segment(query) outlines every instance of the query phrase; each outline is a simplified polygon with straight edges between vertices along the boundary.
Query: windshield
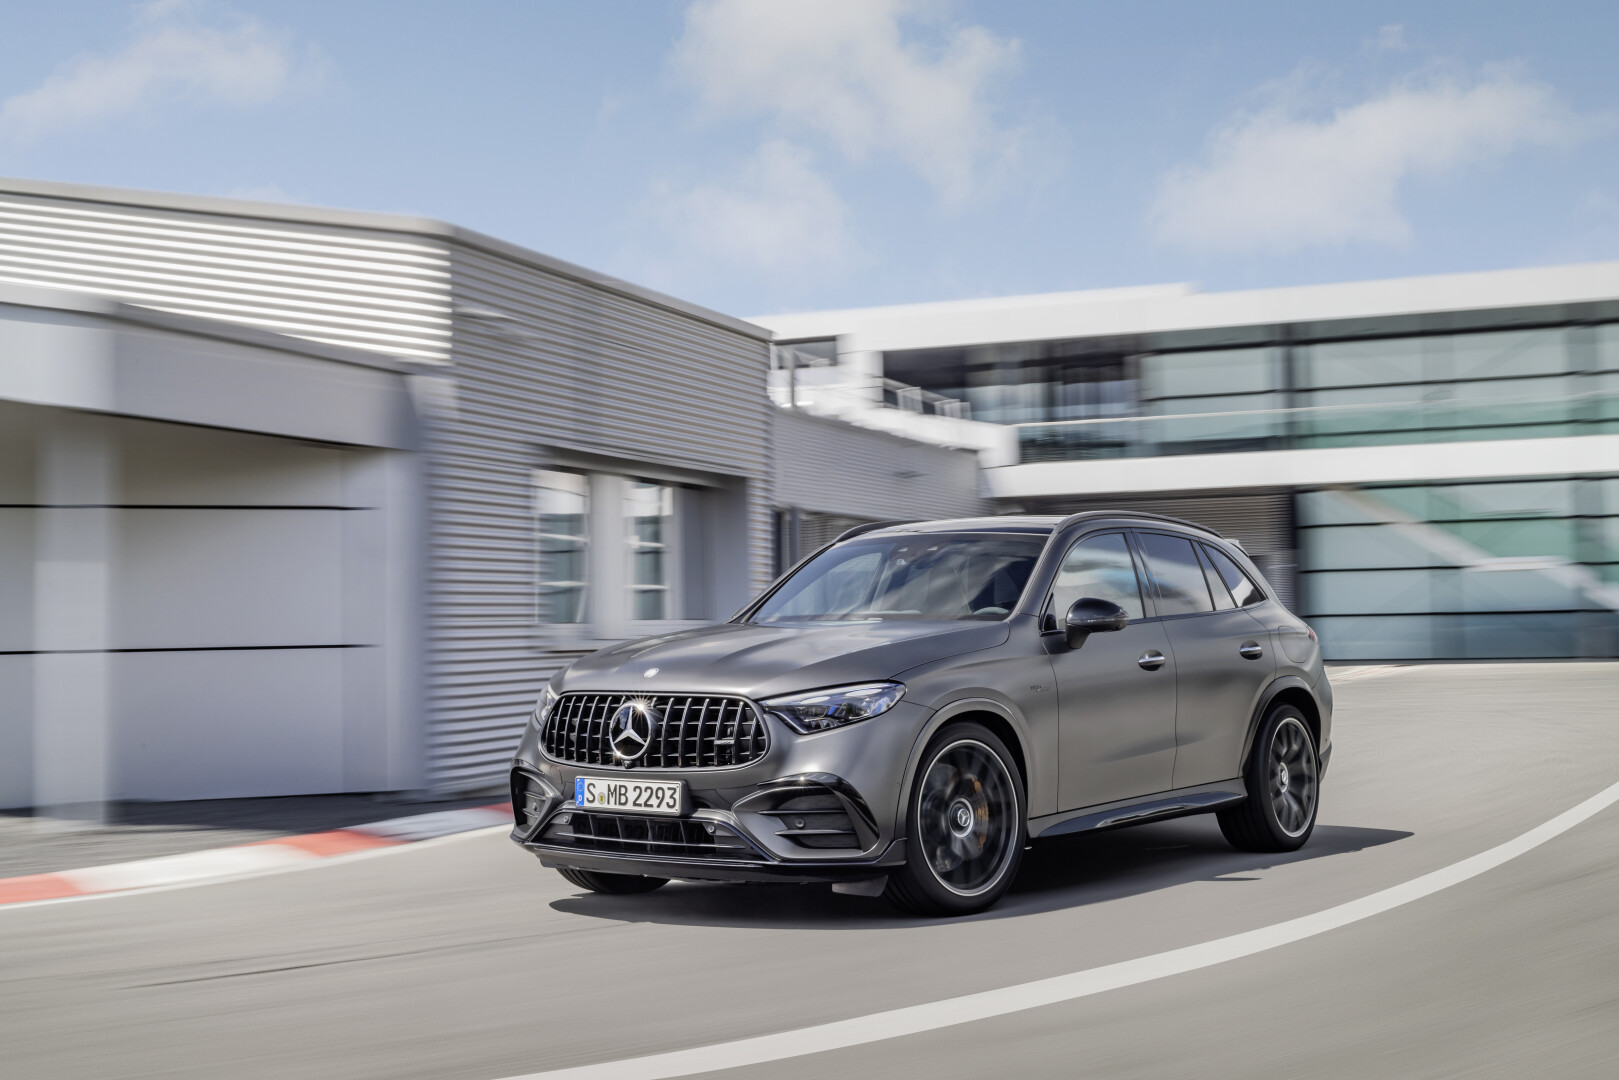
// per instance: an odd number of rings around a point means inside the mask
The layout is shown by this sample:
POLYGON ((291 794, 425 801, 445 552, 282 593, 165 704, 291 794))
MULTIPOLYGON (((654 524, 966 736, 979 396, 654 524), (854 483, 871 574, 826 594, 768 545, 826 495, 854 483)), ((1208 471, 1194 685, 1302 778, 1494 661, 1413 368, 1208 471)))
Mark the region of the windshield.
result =
POLYGON ((750 621, 757 623, 787 623, 809 621, 845 621, 1002 619, 1013 610, 1044 546, 1045 536, 947 533, 928 533, 855 540, 832 548, 808 562, 761 605, 750 621))

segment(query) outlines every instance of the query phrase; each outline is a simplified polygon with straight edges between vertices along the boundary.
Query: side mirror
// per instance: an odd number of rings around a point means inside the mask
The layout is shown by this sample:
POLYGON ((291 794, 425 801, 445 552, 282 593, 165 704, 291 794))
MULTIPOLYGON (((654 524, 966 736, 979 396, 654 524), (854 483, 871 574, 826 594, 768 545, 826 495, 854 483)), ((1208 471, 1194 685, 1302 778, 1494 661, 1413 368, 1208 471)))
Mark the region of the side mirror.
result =
POLYGON ((1065 635, 1068 646, 1075 649, 1080 648, 1091 633, 1116 631, 1124 629, 1129 620, 1127 612, 1117 604, 1094 597, 1082 597, 1072 604, 1065 617, 1065 635))

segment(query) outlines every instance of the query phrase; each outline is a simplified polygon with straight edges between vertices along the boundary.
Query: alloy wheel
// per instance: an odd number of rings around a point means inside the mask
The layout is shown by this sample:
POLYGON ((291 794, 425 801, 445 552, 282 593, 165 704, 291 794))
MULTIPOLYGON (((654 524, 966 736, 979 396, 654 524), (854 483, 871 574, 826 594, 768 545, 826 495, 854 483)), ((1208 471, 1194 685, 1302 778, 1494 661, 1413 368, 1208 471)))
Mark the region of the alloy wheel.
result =
POLYGON ((1018 825, 1018 796, 1004 761, 987 746, 966 738, 943 747, 930 763, 919 787, 917 812, 918 836, 931 874, 947 889, 960 896, 974 896, 996 886, 1016 852, 1018 825))
POLYGON ((1319 773, 1317 759, 1309 734, 1296 718, 1288 716, 1277 726, 1272 736, 1268 762, 1269 798, 1278 825, 1289 837, 1298 837, 1308 829, 1314 818, 1318 796, 1319 773))

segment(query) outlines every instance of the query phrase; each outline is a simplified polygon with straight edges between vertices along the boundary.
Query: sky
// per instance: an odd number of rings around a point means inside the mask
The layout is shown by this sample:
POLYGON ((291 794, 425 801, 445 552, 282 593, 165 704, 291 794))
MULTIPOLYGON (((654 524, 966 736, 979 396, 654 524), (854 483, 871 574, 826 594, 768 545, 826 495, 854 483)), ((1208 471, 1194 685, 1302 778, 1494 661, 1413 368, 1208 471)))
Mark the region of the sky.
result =
POLYGON ((941 0, 456 0, 156 0, 150 3, 4 0, 0 60, 0 175, 417 214, 441 218, 737 315, 1178 282, 1219 290, 1619 259, 1619 5, 1608 3, 1114 3, 941 0))

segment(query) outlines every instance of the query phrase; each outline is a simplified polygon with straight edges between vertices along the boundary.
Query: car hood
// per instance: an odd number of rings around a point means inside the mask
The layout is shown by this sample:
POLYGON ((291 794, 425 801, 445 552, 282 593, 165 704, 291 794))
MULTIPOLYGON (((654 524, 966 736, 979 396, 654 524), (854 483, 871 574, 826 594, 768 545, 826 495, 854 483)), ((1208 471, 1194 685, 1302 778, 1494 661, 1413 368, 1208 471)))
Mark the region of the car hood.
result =
POLYGON ((830 686, 888 679, 904 670, 947 657, 993 647, 1006 641, 1010 630, 1005 622, 889 622, 777 625, 723 624, 636 640, 613 646, 579 660, 566 672, 561 691, 644 691, 650 693, 728 693, 760 698, 830 686))

